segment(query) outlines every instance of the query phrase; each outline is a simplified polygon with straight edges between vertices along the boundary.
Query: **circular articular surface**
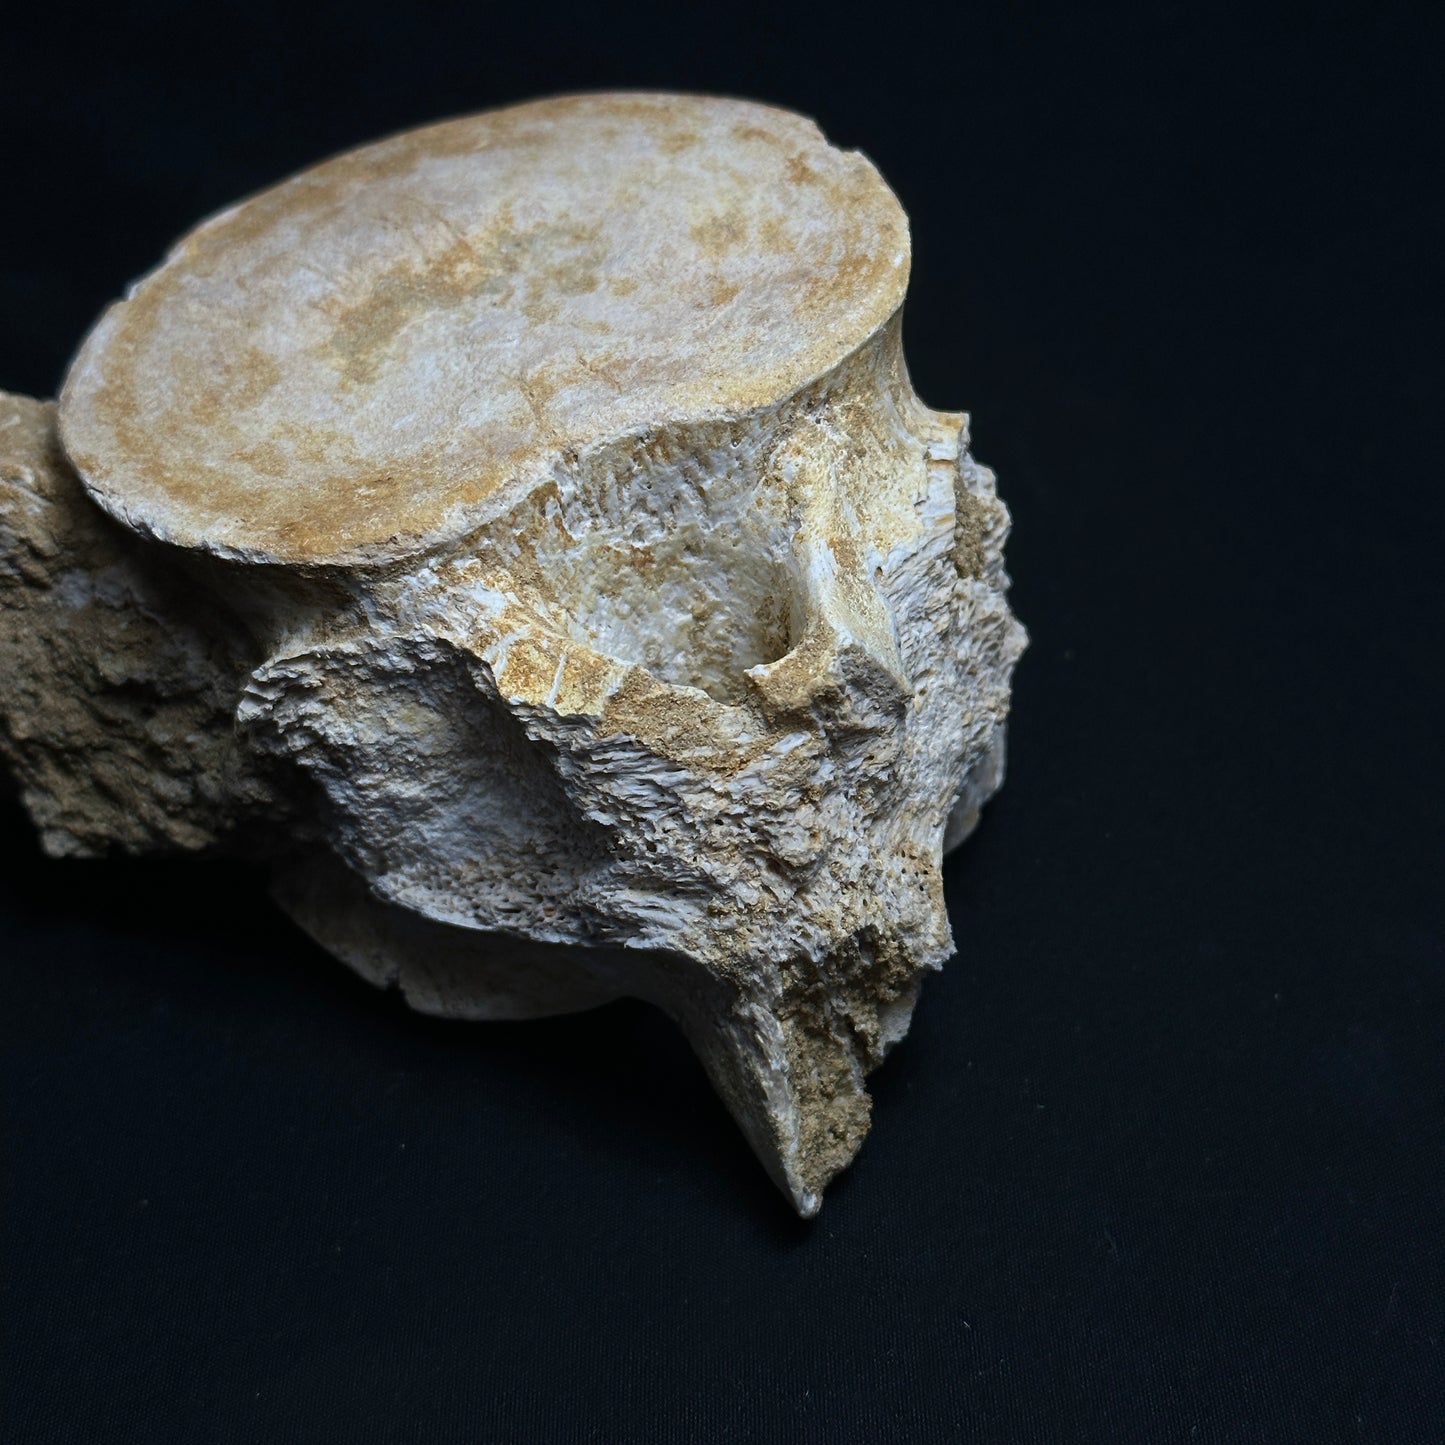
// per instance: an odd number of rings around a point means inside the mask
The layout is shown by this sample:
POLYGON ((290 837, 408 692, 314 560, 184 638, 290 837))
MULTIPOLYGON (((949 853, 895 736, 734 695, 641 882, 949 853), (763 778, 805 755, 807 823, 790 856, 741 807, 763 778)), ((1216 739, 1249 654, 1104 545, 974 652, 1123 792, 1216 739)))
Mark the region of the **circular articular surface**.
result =
POLYGON ((500 511, 516 486, 532 486, 555 460, 633 430, 672 420, 738 415, 779 402, 836 365, 878 331, 902 303, 910 258, 906 219, 894 196, 865 157, 831 147, 811 121, 764 105, 714 98, 623 93, 561 97, 427 126, 348 153, 299 174, 204 222, 102 319, 75 357, 61 400, 63 443, 94 499, 141 533, 246 560, 306 565, 387 562, 461 536, 500 511))

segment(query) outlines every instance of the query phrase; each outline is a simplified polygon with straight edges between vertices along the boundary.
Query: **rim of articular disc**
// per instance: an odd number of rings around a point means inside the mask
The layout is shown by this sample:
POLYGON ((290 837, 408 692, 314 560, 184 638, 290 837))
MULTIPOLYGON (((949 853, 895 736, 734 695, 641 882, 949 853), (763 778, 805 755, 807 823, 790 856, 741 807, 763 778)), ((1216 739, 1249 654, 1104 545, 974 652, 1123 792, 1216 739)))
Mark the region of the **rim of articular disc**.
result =
POLYGON ((558 97, 419 128, 327 160, 203 222, 102 317, 73 360, 59 404, 62 442, 94 499, 131 528, 176 544, 257 562, 311 565, 385 563, 465 535, 565 456, 657 423, 742 415, 783 401, 863 345, 901 306, 910 262, 907 218, 867 158, 831 147, 811 120, 760 103, 696 96, 618 93, 558 97))

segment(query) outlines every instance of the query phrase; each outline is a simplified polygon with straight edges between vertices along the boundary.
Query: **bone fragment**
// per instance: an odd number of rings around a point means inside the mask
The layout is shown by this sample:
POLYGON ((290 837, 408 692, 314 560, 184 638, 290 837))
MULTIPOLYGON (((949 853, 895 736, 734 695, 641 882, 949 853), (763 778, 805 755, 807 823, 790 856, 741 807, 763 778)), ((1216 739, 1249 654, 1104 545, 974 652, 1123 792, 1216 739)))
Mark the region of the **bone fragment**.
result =
POLYGON ((903 212, 871 164, 788 112, 733 100, 625 93, 553 99, 427 127, 331 160, 204 222, 97 323, 73 362, 58 406, 0 395, 0 749, 51 854, 229 849, 275 860, 277 897, 338 958, 428 1013, 479 1019, 535 1017, 636 995, 674 1016, 770 1174, 803 1215, 854 1156, 869 1125, 865 1076, 906 1031, 922 977, 953 952, 939 866, 1001 781, 1010 674, 1025 640, 1006 604, 1002 549, 1008 521, 990 473, 970 458, 964 416, 928 410, 910 389, 899 338, 910 246, 903 212))

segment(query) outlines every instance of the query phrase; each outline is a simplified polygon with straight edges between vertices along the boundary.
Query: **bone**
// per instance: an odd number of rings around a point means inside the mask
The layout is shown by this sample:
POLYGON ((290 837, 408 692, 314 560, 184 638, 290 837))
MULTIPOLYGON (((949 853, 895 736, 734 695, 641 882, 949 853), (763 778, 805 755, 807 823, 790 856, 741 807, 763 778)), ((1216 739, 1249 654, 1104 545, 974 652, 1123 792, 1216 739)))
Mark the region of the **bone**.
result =
POLYGON ((1002 780, 1010 676, 1025 639, 1005 600, 1007 512, 969 450, 965 416, 927 409, 910 388, 900 338, 910 247, 903 210, 871 164, 790 112, 730 99, 628 94, 557 98, 426 127, 330 160, 205 221, 104 315, 80 347, 55 405, 0 395, 0 748, 50 854, 227 850, 271 860, 279 902, 327 951, 424 1012, 471 1019, 533 1018, 637 996, 674 1017, 769 1174, 803 1216, 863 1143, 871 1110, 864 1078, 906 1032, 922 978, 954 952, 939 868, 1002 780))

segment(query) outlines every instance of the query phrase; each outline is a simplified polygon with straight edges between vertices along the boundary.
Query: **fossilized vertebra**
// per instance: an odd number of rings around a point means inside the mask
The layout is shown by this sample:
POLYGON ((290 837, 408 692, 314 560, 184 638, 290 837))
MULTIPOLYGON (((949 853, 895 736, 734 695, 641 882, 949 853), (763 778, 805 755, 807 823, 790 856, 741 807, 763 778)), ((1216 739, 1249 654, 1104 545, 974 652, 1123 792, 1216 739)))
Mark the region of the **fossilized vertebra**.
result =
POLYGON ((909 249, 904 214, 866 158, 831 148, 808 120, 738 100, 628 94, 560 98, 424 128, 328 161, 207 221, 101 319, 73 362, 58 409, 0 397, 0 743, 51 853, 231 847, 277 856, 278 897, 336 956, 430 1012, 477 1018, 527 1017, 640 995, 676 1017, 773 1178, 806 1215, 867 1132, 865 1074, 906 1030, 921 976, 953 951, 938 869, 1001 778, 1009 676, 1024 640, 1004 601, 1006 513, 967 450, 963 416, 926 409, 909 387, 899 340, 909 249))

